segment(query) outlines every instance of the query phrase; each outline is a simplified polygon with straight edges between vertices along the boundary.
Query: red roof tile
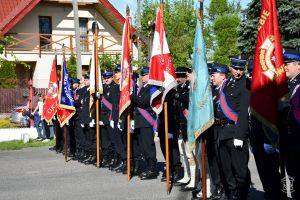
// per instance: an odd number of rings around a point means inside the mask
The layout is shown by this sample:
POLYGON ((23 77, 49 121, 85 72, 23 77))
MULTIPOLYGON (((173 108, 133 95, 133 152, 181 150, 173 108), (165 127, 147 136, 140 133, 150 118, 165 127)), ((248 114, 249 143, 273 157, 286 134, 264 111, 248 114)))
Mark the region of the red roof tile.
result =
POLYGON ((2 36, 6 33, 17 23, 41 1, 39 0, 0 0, 0 36, 2 36))
MULTIPOLYGON (((0 37, 4 36, 8 31, 12 28, 29 12, 42 0, 0 0, 0 37)), ((126 20, 111 3, 107 0, 99 0, 99 3, 103 5, 113 16, 122 26, 126 20)))

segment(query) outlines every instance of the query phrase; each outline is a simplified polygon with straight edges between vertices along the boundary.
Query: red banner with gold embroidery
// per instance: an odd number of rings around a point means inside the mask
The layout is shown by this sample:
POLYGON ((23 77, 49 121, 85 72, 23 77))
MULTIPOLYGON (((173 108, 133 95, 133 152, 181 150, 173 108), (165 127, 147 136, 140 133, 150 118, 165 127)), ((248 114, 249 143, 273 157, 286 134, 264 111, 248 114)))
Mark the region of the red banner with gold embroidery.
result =
POLYGON ((56 59, 53 60, 53 62, 50 77, 49 81, 47 94, 45 102, 43 108, 43 118, 49 123, 52 119, 54 115, 55 115, 57 111, 58 101, 58 86, 57 82, 56 63, 56 59))
POLYGON ((252 113, 267 127, 270 128, 270 132, 275 133, 268 137, 275 146, 278 141, 278 102, 281 97, 288 93, 286 78, 284 68, 282 48, 278 25, 276 6, 276 0, 262 0, 262 7, 259 21, 258 34, 256 44, 251 90, 251 99, 250 104, 252 113))
POLYGON ((131 76, 132 72, 131 63, 130 51, 131 47, 131 21, 130 23, 131 18, 126 16, 126 20, 124 24, 122 40, 122 49, 121 68, 120 89, 120 93, 119 112, 119 116, 123 115, 122 114, 130 104, 131 103, 130 99, 130 95, 132 87, 132 80, 131 76))

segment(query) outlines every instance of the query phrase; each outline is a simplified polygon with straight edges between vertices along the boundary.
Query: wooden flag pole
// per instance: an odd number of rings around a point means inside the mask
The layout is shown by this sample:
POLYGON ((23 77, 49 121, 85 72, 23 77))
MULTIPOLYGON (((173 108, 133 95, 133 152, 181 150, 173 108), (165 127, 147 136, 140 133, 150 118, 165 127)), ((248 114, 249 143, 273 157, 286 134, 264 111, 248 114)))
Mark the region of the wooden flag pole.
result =
POLYGON ((99 112, 99 100, 96 96, 96 93, 99 92, 99 75, 98 70, 99 66, 98 57, 98 26, 97 22, 94 22, 94 38, 95 42, 94 49, 95 54, 92 56, 94 56, 95 64, 94 69, 95 67, 95 99, 96 117, 95 121, 96 119, 95 127, 96 125, 96 165, 98 169, 100 166, 100 144, 100 132, 99 119, 100 121, 99 112))
MULTIPOLYGON (((127 177, 129 182, 131 178, 131 164, 130 160, 131 156, 131 140, 130 123, 130 105, 127 110, 128 110, 127 117, 127 177)), ((130 57, 132 54, 132 48, 131 31, 131 27, 129 24, 129 28, 130 34, 129 32, 130 39, 129 43, 130 53, 130 57)), ((126 11, 126 15, 129 16, 130 16, 130 10, 128 5, 127 4, 126 11)), ((130 78, 132 78, 132 76, 130 73, 130 78)), ((131 66, 131 61, 130 64, 131 66)))
POLYGON ((64 156, 66 163, 67 161, 67 152, 68 148, 67 139, 68 136, 67 131, 67 126, 65 125, 63 126, 64 136, 64 156))
MULTIPOLYGON (((205 146, 205 138, 206 137, 202 136, 201 141, 201 152, 202 176, 202 199, 205 200, 207 199, 206 175, 205 155, 206 151, 205 146)), ((199 16, 201 24, 202 32, 204 28, 204 22, 203 5, 203 1, 205 0, 200 0, 199 16)))
POLYGON ((166 160, 166 189, 168 195, 170 192, 170 171, 169 154, 169 148, 168 125, 168 111, 167 102, 164 102, 164 116, 165 132, 165 142, 166 160))
MULTIPOLYGON (((167 194, 170 194, 170 171, 169 154, 169 147, 168 126, 168 111, 167 102, 164 102, 164 116, 165 134, 165 144, 166 166, 166 190, 167 194)), ((160 4, 161 14, 163 18, 164 8, 164 2, 165 1, 161 0, 161 6, 160 4)))
POLYGON ((131 140, 130 125, 130 107, 128 108, 127 121, 127 173, 128 181, 130 181, 131 177, 131 169, 130 171, 131 165, 130 159, 131 147, 131 140))

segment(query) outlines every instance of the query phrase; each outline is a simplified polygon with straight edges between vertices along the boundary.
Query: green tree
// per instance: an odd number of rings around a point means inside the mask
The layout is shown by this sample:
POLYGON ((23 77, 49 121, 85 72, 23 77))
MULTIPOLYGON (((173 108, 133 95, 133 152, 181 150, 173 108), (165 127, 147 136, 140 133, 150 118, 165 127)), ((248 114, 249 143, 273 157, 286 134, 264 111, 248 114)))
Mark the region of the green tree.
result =
MULTIPOLYGON (((194 35, 196 23, 196 12, 194 8, 194 0, 166 0, 164 7, 164 19, 165 29, 167 37, 169 47, 172 57, 173 62, 175 66, 191 66, 191 55, 193 51, 193 47, 194 35)), ((149 26, 151 22, 155 22, 156 10, 159 6, 159 1, 145 0, 143 2, 141 15, 142 33, 146 36, 150 36, 149 26)), ((143 49, 144 57, 149 55, 148 49, 143 49)))
MULTIPOLYGON (((300 49, 300 4, 299 0, 292 0, 288 1, 284 0, 277 0, 277 11, 279 27, 280 32, 281 36, 282 46, 286 48, 300 49)), ((248 5, 246 9, 242 11, 243 17, 242 21, 239 26, 238 31, 239 35, 238 40, 238 46, 242 53, 249 56, 253 56, 254 54, 255 47, 258 30, 258 22, 260 14, 261 6, 261 0, 252 0, 248 5)))
POLYGON ((238 55, 241 53, 237 47, 237 39, 238 37, 237 28, 240 22, 240 17, 239 15, 241 7, 240 5, 240 1, 233 1, 229 3, 227 0, 212 0, 208 9, 208 14, 210 22, 212 29, 212 38, 214 42, 212 44, 213 57, 213 61, 218 63, 229 64, 229 56, 234 55, 238 55))
POLYGON ((67 61, 67 67, 68 75, 71 77, 75 77, 73 78, 77 77, 76 66, 76 58, 74 54, 72 53, 70 57, 67 61))

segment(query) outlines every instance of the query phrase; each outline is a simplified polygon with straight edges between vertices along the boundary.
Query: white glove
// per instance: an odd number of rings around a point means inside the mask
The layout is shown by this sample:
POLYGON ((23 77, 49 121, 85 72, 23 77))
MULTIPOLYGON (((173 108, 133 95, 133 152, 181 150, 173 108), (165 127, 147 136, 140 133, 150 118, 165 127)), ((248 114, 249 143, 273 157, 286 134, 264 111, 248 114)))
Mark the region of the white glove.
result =
POLYGON ((113 130, 114 128, 114 121, 112 119, 110 122, 110 126, 113 130))
POLYGON ((122 131, 120 124, 120 122, 118 122, 117 126, 120 131, 122 131))
POLYGON ((84 124, 80 124, 82 128, 84 128, 84 124))
POLYGON ((154 141, 157 142, 159 141, 158 132, 154 132, 154 141))
POLYGON ((134 120, 131 120, 130 123, 130 132, 133 133, 134 133, 134 123, 135 125, 134 120))
POLYGON ((95 95, 97 99, 100 99, 101 95, 99 92, 96 92, 95 95))
POLYGON ((242 148, 243 146, 243 141, 238 139, 234 139, 233 142, 233 144, 236 149, 238 147, 242 148))
POLYGON ((94 119, 92 119, 92 120, 89 124, 90 127, 94 127, 95 123, 94 119))
POLYGON ((99 125, 101 126, 105 126, 104 125, 103 121, 99 121, 99 125))
POLYGON ((173 134, 172 133, 168 133, 168 139, 173 139, 173 134))

